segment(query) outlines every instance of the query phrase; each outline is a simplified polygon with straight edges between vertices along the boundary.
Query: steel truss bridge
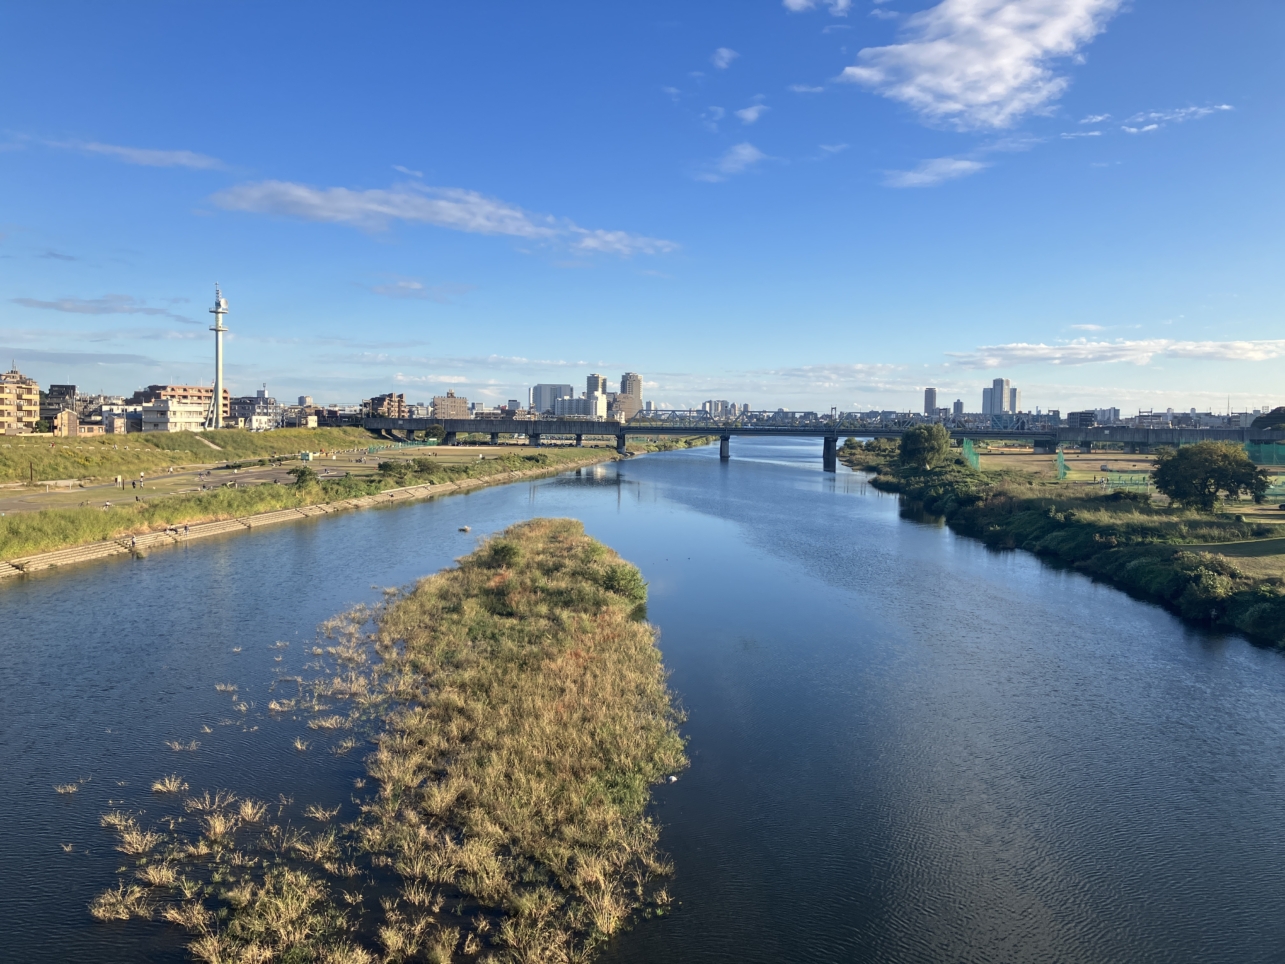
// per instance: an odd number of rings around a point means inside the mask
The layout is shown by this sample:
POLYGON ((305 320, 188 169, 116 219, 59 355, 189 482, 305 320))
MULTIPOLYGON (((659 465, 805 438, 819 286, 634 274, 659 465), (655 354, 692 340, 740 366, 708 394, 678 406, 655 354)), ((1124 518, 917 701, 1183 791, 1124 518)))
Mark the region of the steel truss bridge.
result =
MULTIPOLYGON (((760 419, 745 421, 689 417, 673 418, 638 418, 625 422, 575 418, 500 418, 448 419, 369 417, 362 421, 367 430, 397 437, 438 428, 444 432, 442 444, 454 444, 461 434, 488 434, 493 445, 503 436, 523 435, 536 447, 546 438, 573 438, 579 446, 585 437, 615 437, 618 452, 624 454, 628 436, 672 437, 719 436, 721 459, 729 459, 731 437, 794 437, 822 439, 823 469, 832 472, 837 470, 837 450, 841 438, 899 438, 907 428, 924 422, 895 423, 849 419, 760 419)), ((1203 441, 1285 443, 1285 431, 1258 431, 1250 429, 1142 428, 1123 427, 1004 429, 947 426, 953 440, 1018 441, 1033 445, 1034 452, 1052 454, 1058 447, 1075 448, 1087 453, 1105 444, 1122 444, 1127 453, 1144 453, 1163 446, 1176 446, 1203 441)))

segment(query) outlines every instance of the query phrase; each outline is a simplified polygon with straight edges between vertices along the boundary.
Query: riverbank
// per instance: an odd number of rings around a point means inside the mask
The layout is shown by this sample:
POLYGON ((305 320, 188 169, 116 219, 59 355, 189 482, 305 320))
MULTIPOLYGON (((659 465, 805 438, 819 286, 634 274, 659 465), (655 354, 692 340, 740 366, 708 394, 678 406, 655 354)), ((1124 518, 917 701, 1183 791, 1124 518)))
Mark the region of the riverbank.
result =
POLYGON ((380 441, 361 428, 320 428, 316 429, 280 429, 269 432, 252 432, 240 429, 226 429, 198 432, 162 432, 76 438, 64 438, 45 435, 11 436, 0 438, 0 482, 44 482, 50 480, 110 480, 116 476, 135 478, 142 472, 153 472, 179 466, 214 465, 223 462, 297 455, 301 451, 335 451, 362 448, 380 441))
POLYGON ((304 713, 314 737, 295 749, 331 743, 331 752, 347 753, 360 742, 351 735, 373 723, 377 731, 354 821, 334 824, 338 812, 285 795, 274 806, 228 791, 194 790, 177 774, 156 780, 146 813, 113 809, 101 818, 125 857, 118 884, 95 898, 89 911, 103 923, 158 916, 188 932, 192 954, 201 961, 298 960, 370 964, 377 960, 456 960, 458 954, 499 962, 588 961, 595 948, 640 912, 663 914, 671 901, 660 881, 670 870, 657 848, 658 827, 645 813, 652 788, 688 764, 653 627, 645 621, 646 586, 639 571, 568 519, 537 519, 512 526, 457 563, 375 610, 360 607, 326 622, 314 651, 323 676, 302 687, 300 698, 270 703, 273 714, 304 713))
POLYGON ((363 508, 437 496, 564 471, 618 458, 614 450, 565 449, 506 455, 464 464, 442 465, 429 458, 382 462, 377 477, 321 479, 306 474, 295 484, 225 488, 162 499, 149 503, 128 503, 105 510, 91 507, 48 510, 0 518, 0 578, 131 552, 143 552, 204 537, 247 531, 261 526, 363 508))
POLYGON ((1275 547, 1272 537, 1285 531, 1281 526, 1239 520, 1236 516, 1208 515, 1153 505, 1147 495, 1131 493, 1093 494, 1017 472, 978 472, 959 459, 925 472, 897 464, 894 446, 845 447, 839 455, 846 465, 875 473, 870 484, 881 490, 901 494, 931 514, 943 517, 951 528, 997 549, 1022 549, 1086 573, 1136 597, 1162 605, 1191 623, 1240 632, 1258 641, 1285 647, 1285 555, 1279 556, 1280 566, 1270 566, 1256 549, 1275 547))

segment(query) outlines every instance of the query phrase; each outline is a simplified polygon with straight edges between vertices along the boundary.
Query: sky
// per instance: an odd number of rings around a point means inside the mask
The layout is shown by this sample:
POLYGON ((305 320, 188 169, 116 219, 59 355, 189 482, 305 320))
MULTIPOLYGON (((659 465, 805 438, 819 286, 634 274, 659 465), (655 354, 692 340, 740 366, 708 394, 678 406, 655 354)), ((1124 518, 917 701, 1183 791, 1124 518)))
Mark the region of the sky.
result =
POLYGON ((717 397, 763 409, 919 409, 926 385, 979 411, 983 386, 1002 376, 1023 389, 1023 407, 1238 410, 1285 404, 1285 204, 1285 5, 1278 0, 664 0, 628 3, 68 3, 0 5, 0 358, 39 380, 121 395, 153 382, 211 383, 214 282, 229 301, 226 381, 233 392, 341 403, 395 390, 419 402, 448 390, 490 404, 525 397, 529 385, 642 372, 645 398, 680 409, 717 397))

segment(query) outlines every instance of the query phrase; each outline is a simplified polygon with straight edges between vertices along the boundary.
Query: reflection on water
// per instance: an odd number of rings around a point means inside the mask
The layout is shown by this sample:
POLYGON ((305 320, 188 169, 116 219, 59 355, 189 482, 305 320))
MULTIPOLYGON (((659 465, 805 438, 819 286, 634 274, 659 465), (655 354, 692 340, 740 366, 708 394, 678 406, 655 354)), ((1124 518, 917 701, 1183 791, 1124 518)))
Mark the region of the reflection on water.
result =
POLYGON ((301 719, 267 717, 274 678, 304 673, 315 624, 341 608, 436 570, 472 548, 477 536, 531 515, 570 515, 644 569, 672 683, 687 710, 692 767, 677 784, 657 789, 655 811, 676 867, 674 915, 641 923, 612 943, 606 961, 1273 961, 1285 956, 1285 929, 1276 895, 1285 842, 1278 828, 1285 752, 1285 665, 1276 653, 1185 629, 1163 612, 1018 553, 993 553, 926 520, 903 519, 896 499, 870 489, 857 473, 822 474, 819 443, 735 439, 732 462, 720 465, 715 448, 665 453, 543 481, 258 532, 0 585, 2 691, 0 905, 7 956, 17 960, 185 960, 180 937, 160 924, 101 925, 89 920, 84 904, 113 879, 117 862, 97 817, 109 804, 146 809, 151 780, 177 770, 196 788, 219 788, 334 807, 348 801, 361 758, 291 748, 295 735, 317 740, 301 719), (200 741, 197 752, 174 753, 164 741, 200 741), (78 794, 57 796, 51 787, 85 778, 78 794), (214 684, 235 683, 244 714, 214 684))

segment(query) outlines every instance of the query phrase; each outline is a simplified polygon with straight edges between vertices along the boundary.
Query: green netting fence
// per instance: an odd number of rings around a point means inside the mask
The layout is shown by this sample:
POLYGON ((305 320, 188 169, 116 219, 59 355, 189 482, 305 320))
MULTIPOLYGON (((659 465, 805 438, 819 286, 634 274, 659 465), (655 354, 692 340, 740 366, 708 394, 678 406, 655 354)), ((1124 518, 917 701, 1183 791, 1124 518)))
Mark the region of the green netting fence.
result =
POLYGON ((964 458, 969 465, 975 470, 980 468, 980 461, 970 439, 963 439, 961 446, 961 450, 964 458))
POLYGON ((1262 466, 1285 466, 1285 444, 1274 442, 1247 442, 1244 447, 1250 459, 1256 464, 1262 466))
POLYGON ((1068 468, 1064 456, 1062 448, 1058 447, 1056 451, 1057 477, 1059 481, 1065 480, 1068 474, 1068 468))

